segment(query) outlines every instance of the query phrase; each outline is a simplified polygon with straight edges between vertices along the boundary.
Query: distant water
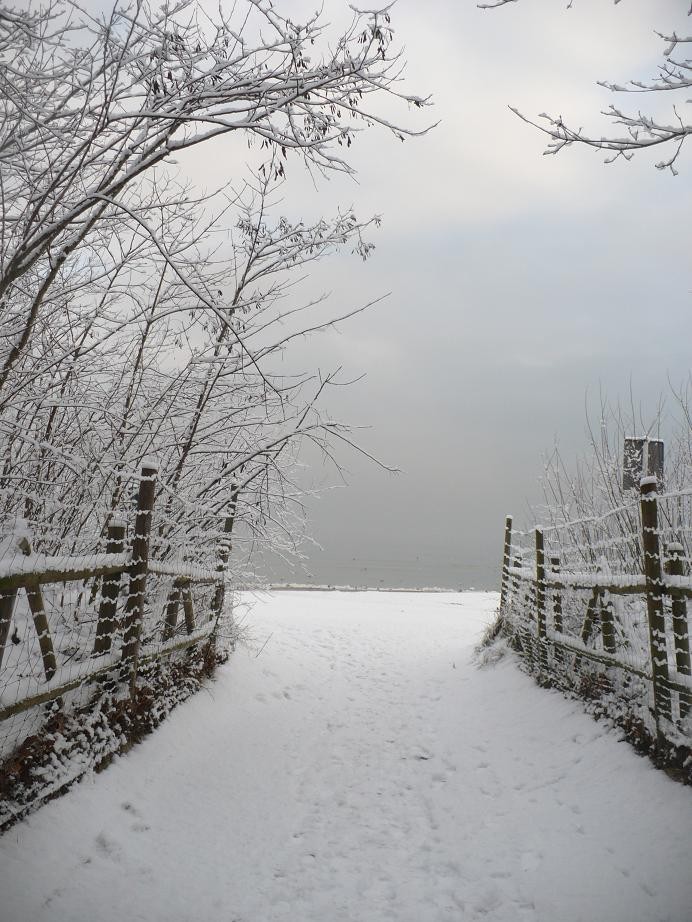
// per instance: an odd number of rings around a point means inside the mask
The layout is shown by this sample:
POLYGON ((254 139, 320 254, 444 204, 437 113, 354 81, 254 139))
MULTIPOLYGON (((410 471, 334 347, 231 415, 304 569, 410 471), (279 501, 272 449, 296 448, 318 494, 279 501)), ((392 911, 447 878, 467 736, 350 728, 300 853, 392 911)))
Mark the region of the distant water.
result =
POLYGON ((266 572, 269 582, 276 584, 293 583, 316 586, 347 586, 357 588, 403 588, 412 589, 437 588, 457 590, 474 588, 480 590, 499 590, 500 575, 499 566, 459 562, 437 558, 429 559, 419 558, 407 560, 397 560, 382 558, 359 559, 355 557, 348 559, 330 559, 320 555, 308 564, 304 569, 290 570, 284 566, 271 565, 266 572))

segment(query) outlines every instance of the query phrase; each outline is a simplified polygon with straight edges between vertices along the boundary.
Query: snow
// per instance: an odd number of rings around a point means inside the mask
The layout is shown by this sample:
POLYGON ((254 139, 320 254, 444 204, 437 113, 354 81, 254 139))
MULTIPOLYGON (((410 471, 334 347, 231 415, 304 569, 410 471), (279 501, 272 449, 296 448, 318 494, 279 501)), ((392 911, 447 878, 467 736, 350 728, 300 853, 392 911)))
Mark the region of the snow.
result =
POLYGON ((546 586, 567 586, 586 589, 594 587, 626 589, 633 593, 646 589, 646 579, 644 575, 623 573, 585 571, 581 572, 569 572, 562 569, 556 577, 546 580, 546 586))
POLYGON ((164 561, 148 560, 148 570, 156 575, 173 576, 182 579, 186 579, 198 582, 218 582, 220 577, 218 571, 213 571, 207 568, 179 559, 174 558, 164 561))
POLYGON ((56 555, 34 554, 27 556, 10 556, 0 557, 0 578, 24 575, 29 575, 39 577, 53 571, 67 575, 82 572, 89 569, 96 571, 115 567, 124 569, 130 565, 132 559, 128 553, 113 554, 105 553, 95 553, 84 555, 56 555))
POLYGON ((179 707, 151 738, 9 831, 0 841, 0 886, 2 922, 224 921, 229 922, 437 922, 441 920, 487 920, 491 922, 689 922, 692 893, 689 852, 692 806, 689 789, 676 784, 561 694, 538 688, 509 657, 480 669, 472 660, 472 647, 497 606, 497 594, 330 593, 292 591, 259 596, 248 617, 255 639, 251 648, 240 647, 209 687, 179 707))

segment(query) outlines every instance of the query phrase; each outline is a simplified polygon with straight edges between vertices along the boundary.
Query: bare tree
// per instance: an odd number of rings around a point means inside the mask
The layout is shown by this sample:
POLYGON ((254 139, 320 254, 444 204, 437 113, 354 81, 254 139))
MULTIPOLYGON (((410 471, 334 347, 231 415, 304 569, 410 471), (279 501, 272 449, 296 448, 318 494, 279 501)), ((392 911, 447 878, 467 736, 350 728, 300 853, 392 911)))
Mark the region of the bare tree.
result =
MULTIPOLYGON (((300 26, 278 15, 269 0, 248 0, 232 19, 211 23, 191 2, 155 9, 143 2, 116 6, 104 21, 89 17, 68 0, 59 0, 39 14, 9 13, 0 20, 2 127, 0 154, 4 175, 2 191, 3 231, 0 289, 6 329, 0 392, 29 347, 50 290, 61 272, 70 271, 97 234, 112 236, 112 226, 124 223, 151 237, 165 256, 170 254, 165 240, 151 223, 152 211, 140 203, 142 185, 158 166, 182 151, 239 129, 285 154, 294 149, 322 169, 351 169, 335 147, 352 143, 356 116, 369 125, 378 120, 403 138, 403 132, 366 109, 364 103, 372 93, 394 93, 399 60, 388 57, 391 37, 388 13, 356 14, 349 30, 321 60, 313 64, 307 52, 322 38, 319 16, 300 26), (12 42, 19 35, 20 49, 12 42)), ((222 312, 201 290, 196 292, 207 311, 222 312)), ((415 106, 424 104, 418 97, 403 97, 415 106)))
POLYGON ((413 132, 383 119, 368 101, 388 93, 417 108, 426 101, 398 91, 401 62, 393 46, 388 12, 354 13, 350 28, 329 44, 319 14, 301 26, 280 15, 269 0, 245 0, 214 23, 192 1, 155 9, 144 2, 117 4, 105 19, 90 16, 70 0, 57 0, 38 12, 6 10, 0 14, 0 145, 2 232, 0 243, 0 502, 5 515, 19 514, 34 523, 36 548, 85 550, 101 540, 111 516, 129 504, 132 478, 143 458, 155 452, 160 462, 159 554, 174 554, 181 541, 204 553, 216 546, 232 513, 253 537, 273 529, 290 539, 292 513, 301 503, 290 474, 298 442, 310 438, 330 457, 335 439, 354 444, 349 428, 323 415, 319 400, 339 380, 337 371, 285 377, 276 360, 294 339, 344 319, 324 311, 323 301, 301 303, 295 286, 313 262, 344 246, 365 259, 373 248, 366 235, 377 219, 361 221, 350 211, 308 225, 282 217, 274 200, 289 158, 297 156, 319 170, 352 171, 344 154, 362 128, 379 125, 402 139, 413 132), (183 151, 237 130, 266 152, 259 173, 232 178, 218 194, 200 195, 168 164, 183 151))
MULTIPOLYGON (((615 130, 610 136, 596 136, 566 121, 562 117, 543 113, 532 120, 513 107, 509 107, 516 115, 549 136, 545 154, 556 154, 573 143, 607 151, 607 163, 621 157, 629 161, 636 153, 650 149, 662 148, 662 158, 656 162, 656 168, 676 173, 676 165, 684 145, 692 133, 692 123, 689 118, 689 94, 692 87, 692 60, 689 56, 689 49, 692 44, 692 35, 680 35, 673 33, 657 33, 663 44, 661 61, 656 74, 648 80, 633 80, 623 83, 599 81, 600 85, 615 93, 640 94, 665 92, 671 96, 671 116, 666 120, 638 109, 631 112, 617 104, 611 104, 603 114, 609 119, 615 130)), ((482 9, 494 9, 519 0, 492 0, 492 2, 477 4, 482 9)))
POLYGON ((660 397, 655 411, 645 414, 632 397, 629 406, 611 402, 602 394, 597 412, 587 416, 587 447, 583 457, 567 461, 556 444, 545 460, 542 482, 545 505, 533 511, 533 517, 545 526, 547 534, 568 568, 585 569, 607 566, 619 572, 641 572, 639 489, 630 487, 623 477, 625 439, 633 435, 665 442, 665 472, 660 483, 659 514, 661 518, 661 531, 667 540, 683 545, 687 556, 692 552, 690 529, 690 481, 692 477, 692 377, 677 387, 670 386, 669 393, 660 397))

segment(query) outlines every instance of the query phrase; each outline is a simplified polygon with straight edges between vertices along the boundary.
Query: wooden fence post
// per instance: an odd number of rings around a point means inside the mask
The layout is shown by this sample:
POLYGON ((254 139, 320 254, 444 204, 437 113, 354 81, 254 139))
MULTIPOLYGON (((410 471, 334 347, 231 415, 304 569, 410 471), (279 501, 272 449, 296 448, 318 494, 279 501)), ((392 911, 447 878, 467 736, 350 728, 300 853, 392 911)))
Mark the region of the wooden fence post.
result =
MULTIPOLYGON (((107 653, 111 650, 112 641, 117 626, 116 615, 117 603, 121 582, 122 572, 118 572, 103 577, 96 633, 92 655, 97 656, 107 653)), ((108 527, 106 552, 110 554, 123 554, 125 541, 125 523, 117 519, 113 519, 108 527)))
MULTIPOLYGON (((562 590, 558 587, 554 587, 552 596, 553 618, 553 626, 555 633, 562 633, 563 629, 562 590)), ((550 560, 552 576, 557 579, 560 573, 560 556, 551 556, 550 560)), ((554 647, 554 655, 557 663, 563 664, 563 652, 556 644, 554 647)))
MULTIPOLYGON (((561 590, 556 587, 553 592, 553 608, 554 628, 557 633, 562 633, 563 627, 562 596, 561 590)), ((560 556, 551 556, 550 560, 551 566, 551 572, 554 577, 558 577, 560 572, 560 556)))
MULTIPOLYGON (((32 616, 39 643, 46 681, 51 681, 57 670, 57 664, 51 635, 45 609, 42 591, 38 583, 32 583, 28 580, 25 586, 27 599, 32 616)), ((31 556, 32 549, 28 540, 25 536, 19 543, 20 548, 25 556, 31 556)))
POLYGON ((177 624, 178 613, 181 597, 181 581, 177 579, 173 582, 171 591, 168 597, 162 639, 166 641, 173 637, 177 624))
POLYGON ((540 664, 543 668, 547 667, 546 601, 545 566, 544 536, 541 528, 536 526, 535 533, 536 567, 536 598, 537 632, 540 664))
MULTIPOLYGON (((524 650, 526 637, 522 640, 521 634, 524 632, 530 635, 526 628, 521 624, 520 619, 510 626, 513 637, 520 651, 524 650)), ((509 577, 508 584, 508 589, 511 594, 513 605, 516 600, 521 601, 519 595, 521 587, 521 579, 514 575, 509 577)), ((521 553, 517 552, 511 560, 511 566, 515 569, 521 569, 523 561, 521 553)))
POLYGON ((129 585, 125 611, 123 644, 121 656, 124 675, 129 675, 131 695, 135 693, 142 621, 144 612, 146 581, 148 567, 149 539, 156 487, 156 479, 158 468, 152 463, 142 465, 137 505, 137 512, 132 547, 132 559, 129 572, 129 585))
POLYGON ((26 590, 27 598, 38 638, 46 680, 50 682, 57 670, 57 666, 55 654, 41 589, 38 584, 32 585, 27 583, 26 590))
POLYGON ((500 613, 504 610, 506 604, 509 587, 509 571, 511 556, 512 530, 513 521, 512 516, 508 515, 505 521, 505 526, 503 556, 501 582, 500 613))
POLYGON ((178 578, 174 580, 167 602, 163 636, 164 641, 168 640, 174 635, 177 624, 179 607, 182 599, 186 631, 188 635, 194 632, 196 625, 190 580, 178 578))
MULTIPOLYGON (((674 647, 677 673, 687 676, 692 675, 689 639, 689 627, 687 615, 687 603, 684 594, 672 588, 668 590, 672 601, 672 612, 674 647)), ((686 576, 687 565, 683 557, 683 546, 676 543, 670 543, 667 548, 668 558, 666 564, 667 573, 673 576, 686 576)), ((679 706, 680 718, 684 719, 692 709, 692 691, 679 691, 679 706)))
MULTIPOLYGON (((580 635, 581 642, 585 647, 591 639, 600 606, 601 598, 601 589, 597 586, 593 588, 588 604, 580 635)), ((585 658, 577 654, 574 660, 574 667, 575 671, 579 671, 585 658)))
POLYGON ((224 524, 224 536, 220 542, 218 551, 219 561, 217 567, 217 571, 219 575, 219 580, 216 585, 213 606, 217 624, 223 612, 225 597, 225 575, 229 558, 232 551, 232 535, 235 519, 239 491, 238 484, 232 483, 229 511, 224 524))
POLYGON ((601 597, 602 591, 600 587, 596 585, 593 589, 588 603, 580 637, 582 643, 586 645, 591 638, 594 630, 594 625, 598 617, 598 613, 601 607, 601 597))
MULTIPOLYGON (((512 563, 513 568, 518 569, 522 569, 523 565, 523 558, 521 552, 514 555, 512 563)), ((512 578, 512 592, 514 593, 518 592, 520 584, 520 578, 516 576, 512 578)))
POLYGON ((196 627, 195 620, 192 595, 191 592, 190 582, 187 580, 182 589, 182 596, 185 624, 188 635, 193 633, 196 627))
POLYGON ((640 488, 640 497, 642 528, 642 536, 651 663, 652 665, 653 699, 657 728, 657 737, 659 746, 664 746, 665 738, 660 725, 660 717, 671 717, 668 663, 663 598, 662 563, 658 527, 657 492, 656 488, 657 482, 655 477, 642 477, 640 488))
POLYGON ((617 648, 615 626, 614 608, 612 598, 605 600, 602 597, 600 612, 602 637, 604 650, 611 654, 616 654, 617 648))

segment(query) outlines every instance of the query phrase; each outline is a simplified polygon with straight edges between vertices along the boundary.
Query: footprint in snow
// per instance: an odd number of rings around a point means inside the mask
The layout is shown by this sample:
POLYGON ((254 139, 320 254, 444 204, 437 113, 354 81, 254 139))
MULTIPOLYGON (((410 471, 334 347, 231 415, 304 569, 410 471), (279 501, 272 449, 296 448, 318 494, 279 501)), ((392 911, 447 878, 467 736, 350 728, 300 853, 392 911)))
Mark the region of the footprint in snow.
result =
POLYGON ((117 842, 108 838, 104 833, 99 833, 95 839, 95 846, 99 854, 112 860, 117 863, 121 863, 122 854, 122 850, 117 842))
MULTIPOLYGON (((127 801, 120 805, 123 811, 140 820, 141 820, 141 815, 140 813, 131 802, 127 801)), ((143 822, 136 822, 131 825, 130 829, 135 832, 150 831, 150 826, 143 822)))
MULTIPOLYGON (((421 747, 413 754, 412 759, 419 761, 427 761, 433 758, 433 753, 424 747, 421 747)), ((407 759, 407 756, 403 756, 402 759, 407 759)))
POLYGON ((652 898, 656 895, 656 891, 645 883, 640 881, 640 887, 642 891, 652 898))
POLYGON ((529 851, 523 854, 521 858, 521 867, 523 871, 529 872, 537 870, 541 865, 543 858, 542 854, 529 851))

